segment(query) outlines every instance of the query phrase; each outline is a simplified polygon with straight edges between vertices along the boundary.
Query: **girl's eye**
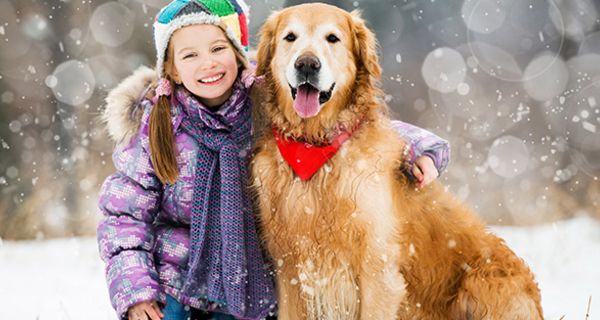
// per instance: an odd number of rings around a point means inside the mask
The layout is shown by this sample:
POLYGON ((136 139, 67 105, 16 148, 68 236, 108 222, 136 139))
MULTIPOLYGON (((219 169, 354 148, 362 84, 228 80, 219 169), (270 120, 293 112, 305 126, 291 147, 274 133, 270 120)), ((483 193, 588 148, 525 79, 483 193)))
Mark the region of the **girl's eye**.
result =
POLYGON ((190 53, 185 55, 184 55, 183 59, 187 59, 195 56, 195 55, 194 53, 190 53))
POLYGON ((333 34, 329 34, 331 35, 328 35, 326 39, 327 39, 327 41, 331 43, 335 43, 341 40, 336 36, 333 34))
POLYGON ((214 51, 215 53, 223 50, 227 48, 224 46, 218 46, 220 47, 216 47, 213 49, 213 53, 214 51))
POLYGON ((294 42, 297 38, 295 34, 291 32, 287 34, 284 38, 284 40, 288 41, 289 42, 294 42))

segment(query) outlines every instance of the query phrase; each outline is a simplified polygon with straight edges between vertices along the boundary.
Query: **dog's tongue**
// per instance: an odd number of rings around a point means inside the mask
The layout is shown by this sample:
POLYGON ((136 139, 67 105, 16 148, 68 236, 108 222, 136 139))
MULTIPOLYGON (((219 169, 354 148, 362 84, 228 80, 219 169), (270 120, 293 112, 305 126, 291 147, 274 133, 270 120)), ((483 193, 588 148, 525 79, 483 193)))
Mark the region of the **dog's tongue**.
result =
POLYGON ((318 113, 319 109, 319 91, 311 85, 305 85, 298 86, 296 97, 293 106, 296 111, 300 117, 305 118, 313 117, 318 113))

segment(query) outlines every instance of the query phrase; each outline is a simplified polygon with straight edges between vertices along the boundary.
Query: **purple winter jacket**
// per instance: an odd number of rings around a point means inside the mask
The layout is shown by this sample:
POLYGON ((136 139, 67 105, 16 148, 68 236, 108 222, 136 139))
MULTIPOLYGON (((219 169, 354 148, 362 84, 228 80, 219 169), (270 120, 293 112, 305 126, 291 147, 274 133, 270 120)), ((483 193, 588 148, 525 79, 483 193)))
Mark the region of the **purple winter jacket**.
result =
MULTIPOLYGON (((149 155, 148 134, 148 119, 153 102, 145 98, 139 100, 145 89, 155 78, 155 71, 143 66, 108 94, 106 108, 102 116, 111 137, 117 144, 113 153, 113 160, 117 172, 107 177, 100 192, 99 204, 103 217, 96 232, 101 257, 106 264, 106 274, 111 302, 120 319, 127 319, 127 309, 140 302, 154 300, 165 303, 167 293, 179 300, 182 285, 187 269, 194 174, 196 163, 197 143, 180 127, 181 119, 186 114, 172 107, 172 119, 179 170, 179 178, 174 185, 163 185, 154 173, 149 155)), ((448 163, 449 149, 446 141, 427 131, 401 122, 396 122, 395 127, 407 140, 411 146, 410 157, 412 161, 422 154, 432 157, 439 172, 443 171, 448 163)), ((189 304, 198 309, 204 306, 205 301, 198 299, 189 304)))

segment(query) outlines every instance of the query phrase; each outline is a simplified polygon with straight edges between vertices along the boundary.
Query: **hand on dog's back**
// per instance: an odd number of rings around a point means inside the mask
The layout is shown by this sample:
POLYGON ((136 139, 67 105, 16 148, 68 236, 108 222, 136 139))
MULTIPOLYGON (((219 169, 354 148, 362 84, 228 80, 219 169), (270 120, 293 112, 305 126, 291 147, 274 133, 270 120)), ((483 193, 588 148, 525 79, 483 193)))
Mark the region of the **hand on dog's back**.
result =
POLYGON ((438 171, 434 164, 433 160, 428 156, 422 156, 417 158, 413 166, 412 171, 413 175, 418 183, 419 188, 422 188, 435 180, 439 175, 438 171))

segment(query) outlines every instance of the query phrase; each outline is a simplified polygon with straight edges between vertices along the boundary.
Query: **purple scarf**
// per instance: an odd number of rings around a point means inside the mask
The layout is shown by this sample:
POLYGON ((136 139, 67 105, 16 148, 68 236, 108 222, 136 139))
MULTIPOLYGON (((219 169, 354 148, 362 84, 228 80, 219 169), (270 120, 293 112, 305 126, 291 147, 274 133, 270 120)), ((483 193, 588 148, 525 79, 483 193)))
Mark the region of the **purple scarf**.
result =
POLYGON ((266 317, 276 304, 272 275, 270 269, 263 256, 257 234, 252 206, 246 189, 247 183, 251 136, 251 103, 246 86, 237 80, 232 95, 218 111, 212 111, 203 105, 183 87, 177 87, 171 101, 180 105, 187 115, 183 117, 182 126, 195 138, 199 145, 194 184, 194 193, 190 231, 191 244, 187 275, 182 291, 184 301, 191 297, 202 298, 214 306, 211 310, 232 315, 239 319, 260 319, 266 317))

